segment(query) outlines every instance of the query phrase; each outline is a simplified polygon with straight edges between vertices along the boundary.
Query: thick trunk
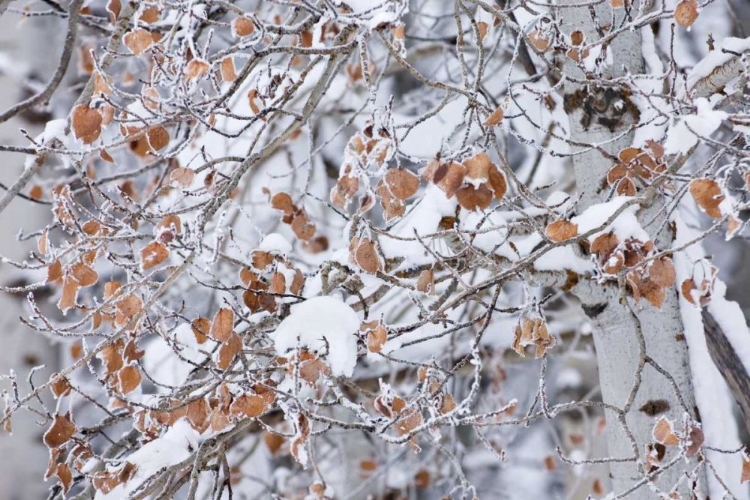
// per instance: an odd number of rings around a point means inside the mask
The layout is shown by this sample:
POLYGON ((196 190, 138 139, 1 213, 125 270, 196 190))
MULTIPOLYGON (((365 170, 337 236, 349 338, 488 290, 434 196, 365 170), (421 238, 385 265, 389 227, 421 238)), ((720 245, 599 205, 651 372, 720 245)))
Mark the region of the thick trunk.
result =
MULTIPOLYGON (((20 413, 12 421, 13 435, 0 438, 0 497, 9 500, 20 500, 30 498, 44 498, 51 482, 42 482, 49 454, 41 439, 45 429, 38 424, 38 419, 33 415, 20 413)), ((47 367, 35 375, 34 382, 39 383, 47 380, 58 367, 59 347, 19 323, 18 318, 26 314, 25 295, 0 294, 0 307, 4 313, 2 317, 2 348, 0 352, 0 374, 6 375, 14 369, 21 390, 28 388, 26 380, 31 367, 42 365, 47 367)), ((53 72, 59 56, 59 50, 50 51, 51 37, 50 30, 65 34, 59 30, 59 22, 50 18, 41 21, 32 21, 22 29, 31 30, 36 36, 21 36, 18 16, 7 14, 0 19, 0 42, 7 46, 14 60, 25 61, 31 71, 45 78, 53 72)), ((32 248, 32 242, 19 243, 13 236, 23 229, 28 231, 43 224, 49 214, 49 206, 37 205, 16 196, 0 215, 0 233, 7 236, 0 241, 0 255, 22 262, 32 248)), ((0 80, 0 113, 19 101, 20 82, 16 75, 1 75, 0 80)), ((9 144, 28 145, 17 130, 22 126, 33 136, 41 131, 38 126, 15 118, 0 126, 0 134, 13 139, 9 144)), ((17 179, 23 170, 23 156, 4 153, 5 164, 0 179, 8 187, 17 179)), ((0 283, 7 285, 23 275, 8 264, 0 264, 0 283)), ((0 389, 10 390, 8 380, 0 382, 0 389)), ((48 400, 50 408, 54 409, 54 402, 48 400)))
MULTIPOLYGON (((657 415, 662 415, 681 425, 685 414, 697 418, 686 345, 676 290, 669 290, 662 308, 658 310, 644 301, 637 305, 629 298, 624 300, 616 283, 578 287, 577 293, 592 324, 598 360, 602 396, 605 403, 620 410, 607 410, 607 434, 609 457, 620 459, 638 457, 637 461, 615 461, 610 464, 614 493, 619 494, 629 491, 644 475, 645 446, 653 441, 652 431, 657 415)), ((638 110, 631 104, 627 88, 579 84, 567 80, 563 88, 570 122, 569 138, 573 143, 598 145, 602 150, 572 146, 572 152, 584 151, 573 157, 577 188, 582 197, 579 210, 603 201, 608 193, 605 177, 619 151, 631 145, 634 133, 629 129, 639 118, 638 110)), ((605 80, 643 72, 640 32, 627 30, 617 36, 608 47, 609 74, 600 77, 605 80)), ((614 18, 616 27, 621 25, 625 9, 616 9, 613 14, 609 1, 597 5, 595 21, 589 8, 560 8, 556 14, 566 29, 584 31, 587 44, 599 38, 596 25, 609 24, 614 18)), ((681 478, 680 494, 689 499, 690 483, 684 479, 686 465, 680 462, 653 477, 655 485, 667 493, 681 478)), ((566 75, 583 81, 587 76, 570 60, 566 60, 563 68, 566 75)), ((650 235, 659 248, 670 248, 672 235, 665 232, 650 235)), ((655 498, 648 485, 642 485, 626 498, 655 498)), ((672 448, 661 462, 666 465, 677 451, 672 448)), ((705 493, 705 474, 700 473, 698 478, 705 493)), ((575 0, 561 0, 564 5, 581 4, 575 0)), ((649 220, 648 215, 642 212, 641 221, 649 220)))

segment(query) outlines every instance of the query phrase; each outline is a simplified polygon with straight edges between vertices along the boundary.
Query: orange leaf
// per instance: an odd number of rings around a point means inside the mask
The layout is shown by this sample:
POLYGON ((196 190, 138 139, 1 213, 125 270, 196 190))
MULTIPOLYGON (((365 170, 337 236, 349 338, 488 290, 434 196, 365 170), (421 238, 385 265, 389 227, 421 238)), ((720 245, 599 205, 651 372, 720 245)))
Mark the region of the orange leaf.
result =
POLYGON ((502 120, 504 116, 504 111, 501 105, 497 109, 490 114, 484 123, 487 126, 492 127, 498 125, 502 120))
POLYGON ((129 364, 118 371, 118 379, 120 390, 122 394, 128 394, 140 386, 141 380, 141 375, 137 365, 129 364))
POLYGON ((232 22, 232 28, 233 34, 237 37, 241 37, 250 36, 255 30, 255 26, 254 22, 250 19, 245 17, 237 17, 232 22))
POLYGON ((82 263, 78 263, 73 265, 70 272, 74 278, 78 281, 78 284, 82 287, 86 287, 94 285, 98 280, 98 274, 90 267, 82 263))
POLYGON ((71 123, 74 136, 85 144, 89 144, 95 141, 100 136, 103 117, 99 111, 80 104, 73 109, 71 123))
POLYGON ((214 316, 209 332, 209 336, 214 339, 223 342, 229 340, 231 337, 233 332, 234 314, 231 308, 221 308, 214 316))
POLYGON ((566 220, 557 220, 546 227, 546 234, 553 242, 558 243, 577 236, 578 232, 578 225, 566 220))
POLYGON ((195 177, 195 173, 192 169, 184 167, 177 167, 170 171, 169 178, 169 183, 176 183, 183 187, 189 187, 192 183, 195 177))
POLYGON ((209 338, 207 336, 210 330, 211 326, 211 322, 208 318, 200 317, 193 320, 191 324, 192 331, 198 343, 201 344, 205 343, 209 338))
POLYGON ((700 208, 708 215, 713 218, 719 218, 722 216, 719 206, 725 198, 719 185, 715 180, 705 178, 691 180, 689 188, 691 194, 700 208))
POLYGON ((65 314, 70 309, 76 307, 76 300, 80 285, 76 279, 71 275, 65 275, 63 280, 62 293, 61 297, 58 302, 58 308, 65 314))
POLYGON ((141 264, 143 269, 146 270, 150 269, 158 265, 164 261, 169 257, 169 249, 163 243, 156 241, 152 241, 141 250, 141 264))
POLYGON ((62 266, 58 259, 51 264, 47 268, 47 277, 46 282, 49 283, 55 282, 61 279, 63 275, 63 271, 62 266))
POLYGON ((222 79, 226 82, 234 82, 237 78, 233 57, 229 56, 222 59, 220 67, 220 71, 222 79))
POLYGON ((697 0, 682 0, 676 7, 674 13, 674 18, 678 24, 685 28, 690 28, 698 17, 698 4, 697 0))
POLYGON ((403 168, 395 168, 387 171, 384 177, 385 183, 390 193, 398 199, 403 201, 413 196, 417 193, 420 184, 418 176, 403 168))
POLYGON ((128 33, 124 36, 124 43, 133 54, 139 55, 146 51, 153 43, 153 38, 150 32, 144 29, 139 28, 128 33))
POLYGON ((69 441, 76 431, 76 426, 70 419, 69 414, 63 415, 56 414, 54 418, 53 422, 49 429, 44 433, 43 440, 45 444, 50 448, 56 448, 64 444, 69 441))
POLYGON ((206 60, 195 58, 190 61, 187 65, 185 72, 185 80, 195 80, 199 79, 208 74, 210 68, 210 64, 206 60))
POLYGON ((674 431, 673 423, 664 417, 660 417, 654 427, 652 432, 654 440, 659 443, 666 446, 675 446, 679 444, 679 440, 674 431))
POLYGON ((352 250, 350 253, 350 260, 357 265, 363 270, 368 273, 374 274, 382 269, 381 263, 377 251, 376 244, 372 240, 355 238, 351 243, 350 247, 352 250))
POLYGON ((151 147, 154 151, 158 151, 162 149, 167 146, 170 140, 169 134, 165 128, 161 126, 156 126, 148 129, 147 136, 148 142, 151 147))
POLYGON ((743 453, 743 460, 741 476, 741 483, 744 483, 750 480, 750 457, 743 453))
POLYGON ((248 418, 252 418, 260 416, 265 410, 266 404, 265 400, 261 396, 253 394, 243 394, 235 399, 231 406, 230 412, 236 415, 242 415, 248 418))
POLYGON ((242 341, 236 333, 232 333, 228 341, 222 344, 219 350, 217 361, 217 365, 220 369, 225 370, 229 368, 236 355, 242 351, 243 346, 242 341))
POLYGON ((493 198, 493 190, 489 188, 487 184, 483 183, 476 187, 472 184, 469 184, 459 189, 456 193, 456 197, 458 202, 464 209, 472 211, 478 211, 483 210, 489 207, 493 198))

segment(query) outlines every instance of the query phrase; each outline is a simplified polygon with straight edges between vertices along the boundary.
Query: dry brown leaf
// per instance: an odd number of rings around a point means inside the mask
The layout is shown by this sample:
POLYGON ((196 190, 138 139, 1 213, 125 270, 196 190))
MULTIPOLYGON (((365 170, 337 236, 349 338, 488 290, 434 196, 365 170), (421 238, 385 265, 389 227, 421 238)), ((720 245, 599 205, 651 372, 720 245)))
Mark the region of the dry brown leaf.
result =
POLYGON ((497 107, 488 117, 484 122, 485 126, 493 127, 497 125, 501 122, 504 117, 504 110, 502 106, 497 107))
POLYGON ((210 319, 204 317, 200 317, 195 319, 191 322, 191 328, 196 340, 200 344, 205 343, 208 339, 208 334, 211 327, 211 323, 210 319))
POLYGON ((700 450, 704 444, 705 438, 704 434, 701 428, 694 424, 689 430, 687 439, 685 445, 686 456, 691 457, 697 454, 700 450))
POLYGON ((96 220, 89 220, 80 227, 86 235, 93 236, 98 235, 102 228, 102 226, 100 222, 96 220))
POLYGON ((76 301, 80 285, 76 279, 71 275, 66 275, 63 279, 62 293, 58 303, 58 308, 65 314, 70 309, 76 307, 76 301))
POLYGON ((413 196, 417 193, 420 184, 418 176, 403 168, 394 168, 387 171, 384 177, 384 181, 390 193, 398 199, 403 201, 413 196))
POLYGON ((84 105, 78 105, 73 109, 71 122, 72 130, 76 139, 80 139, 85 144, 91 144, 100 136, 103 118, 99 111, 84 105))
POLYGON ((428 269, 421 272, 417 279, 416 288, 419 291, 426 294, 430 294, 434 293, 434 274, 432 270, 428 269))
POLYGON ((679 444, 679 439, 674 432, 674 428, 673 423, 664 417, 660 417, 657 421, 652 431, 653 437, 656 442, 666 446, 675 446, 679 444))
POLYGON ((545 232, 549 239, 556 243, 558 243, 573 238, 578 235, 578 225, 566 220, 558 220, 548 225, 545 232))
POLYGON ((485 152, 481 152, 463 161, 463 164, 466 169, 466 177, 472 180, 479 181, 489 181, 490 169, 495 167, 490 158, 485 152))
POLYGON ((528 39, 529 43, 538 51, 542 53, 548 51, 551 45, 551 41, 539 30, 535 30, 529 34, 528 39))
POLYGON ((467 210, 474 211, 478 211, 483 210, 489 207, 493 199, 494 195, 493 190, 489 188, 486 182, 477 187, 472 184, 469 184, 462 187, 456 192, 456 198, 461 207, 467 210))
POLYGON ((483 21, 478 21, 477 23, 477 27, 479 34, 479 42, 483 41, 487 34, 488 30, 489 27, 487 23, 483 21))
POLYGON ((62 490, 64 495, 69 491, 73 483, 73 477, 72 472, 70 468, 67 464, 63 463, 58 465, 55 475, 62 486, 62 490))
POLYGON ((722 216, 719 206, 725 197, 720 186, 714 179, 702 178, 700 179, 695 179, 690 182, 689 189, 691 194, 700 208, 708 215, 713 218, 719 218, 722 216))
POLYGON ((742 484, 750 480, 750 457, 747 456, 747 454, 743 453, 743 461, 742 465, 741 478, 740 480, 742 484))
MULTIPOLYGON (((251 260, 252 264, 255 269, 263 271, 272 264, 275 260, 273 254, 265 251, 259 250, 254 250, 251 254, 251 260)), ((242 274, 240 277, 242 278, 242 274)))
POLYGON ((373 471, 377 470, 378 466, 377 462, 372 459, 364 459, 360 460, 359 469, 363 472, 362 477, 369 477, 373 471))
POLYGON ((383 324, 379 321, 370 321, 372 322, 363 323, 360 329, 363 332, 367 333, 367 338, 366 342, 368 351, 375 353, 381 352, 383 346, 387 340, 387 330, 383 324))
POLYGON ((233 333, 234 319, 234 312, 229 308, 220 308, 214 316, 209 332, 209 336, 217 341, 224 342, 230 339, 233 333))
POLYGON ((303 210, 299 211, 293 216, 291 224, 292 230, 299 239, 305 241, 312 239, 314 236, 316 231, 316 227, 314 223, 310 221, 306 213, 303 210))
POLYGON ((604 233, 596 237, 591 244, 590 251, 605 257, 610 255, 610 253, 616 249, 619 243, 618 239, 614 233, 610 231, 611 232, 604 233))
POLYGON ((296 210, 296 208, 290 195, 283 192, 281 192, 274 195, 271 199, 271 204, 272 208, 280 211, 287 215, 291 216, 296 210))
POLYGON ((431 179, 439 187, 445 192, 447 198, 452 198, 463 184, 466 173, 466 168, 463 164, 455 162, 449 163, 439 163, 431 179))
POLYGON ((150 146, 153 151, 158 151, 162 149, 168 145, 170 140, 170 136, 166 129, 162 126, 156 126, 149 129, 146 135, 148 142, 150 146))
POLYGON ((116 281, 110 281, 105 283, 104 288, 104 293, 103 295, 106 300, 114 296, 122 286, 120 282, 116 281))
POLYGON ((195 177, 195 173, 192 169, 184 167, 178 167, 171 170, 169 176, 169 183, 176 183, 183 187, 188 187, 192 184, 195 177))
POLYGON ((275 455, 280 449, 286 440, 283 436, 269 432, 264 435, 264 441, 269 450, 271 455, 275 455))
POLYGON ((222 59, 220 66, 220 73, 223 81, 230 83, 235 81, 237 78, 237 76, 234 62, 233 57, 229 56, 222 59))
POLYGON ((549 334, 547 326, 543 319, 539 318, 523 318, 520 323, 516 328, 514 341, 512 347, 520 356, 525 356, 525 347, 529 345, 534 345, 536 358, 543 356, 547 350, 553 348, 556 343, 556 339, 549 334))
POLYGON ((37 245, 39 253, 46 256, 49 252, 49 242, 48 231, 44 230, 40 236, 38 241, 38 245, 37 245))
POLYGON ((159 241, 152 241, 141 250, 141 265, 144 270, 147 270, 159 265, 167 259, 170 253, 168 247, 159 241))
POLYGON ((126 34, 123 39, 125 44, 132 53, 136 55, 140 55, 146 51, 154 42, 152 35, 149 31, 140 28, 132 31, 126 34))
POLYGON ((650 280, 662 287, 670 287, 675 283, 676 277, 676 272, 672 261, 667 257, 663 257, 652 262, 648 271, 650 280))
POLYGON ((350 260, 367 273, 373 274, 381 270, 382 266, 375 242, 367 238, 360 239, 356 238, 352 240, 350 247, 350 260))
POLYGON ((451 394, 445 393, 443 397, 441 404, 440 411, 441 414, 446 414, 454 410, 457 406, 453 397, 451 394))
POLYGON ((185 80, 197 80, 207 75, 210 69, 210 65, 207 60, 196 58, 190 61, 187 65, 185 71, 185 80))
POLYGON ((209 424, 208 415, 209 407, 204 398, 200 398, 188 404, 186 417, 193 428, 199 432, 203 432, 207 429, 209 424))
POLYGON ((50 378, 51 383, 50 386, 51 391, 56 399, 58 399, 67 395, 71 392, 72 388, 68 380, 65 376, 54 373, 50 378))
POLYGON ((725 235, 725 240, 728 241, 731 239, 739 232, 743 225, 742 221, 733 215, 729 215, 727 222, 727 227, 725 235))
POLYGON ((698 16, 698 4, 697 0, 682 0, 675 8, 674 15, 675 21, 684 28, 690 28, 696 20, 698 16))
POLYGON ((56 414, 54 417, 52 424, 44 434, 43 441, 48 448, 56 448, 64 444, 69 441, 76 431, 76 426, 71 420, 69 414, 63 415, 56 414))
POLYGON ((414 483, 417 488, 425 489, 430 487, 431 481, 430 473, 425 469, 421 469, 415 474, 414 479, 414 483))
POLYGON ((502 173, 494 164, 493 167, 489 169, 489 184, 493 191, 495 198, 499 200, 506 194, 507 190, 507 181, 504 173, 502 173))
POLYGON ((233 34, 237 37, 242 37, 249 36, 253 34, 255 30, 255 26, 254 22, 250 19, 245 17, 237 17, 232 22, 232 28, 233 34))
POLYGON ((298 269, 297 269, 292 280, 290 287, 290 292, 295 295, 300 295, 304 287, 305 282, 305 278, 302 272, 298 269))
POLYGON ((253 418, 262 415, 266 407, 266 402, 261 396, 253 394, 243 394, 235 399, 231 406, 231 411, 234 415, 241 416, 248 418, 253 418))
POLYGON ((229 368, 236 355, 242 351, 243 346, 241 338, 236 333, 232 333, 228 340, 222 344, 219 350, 217 360, 217 365, 221 370, 225 370, 229 368))
POLYGON ((58 259, 51 264, 47 268, 47 277, 46 282, 51 283, 56 282, 62 278, 63 274, 63 269, 61 264, 58 259))
POLYGON ((339 178, 335 186, 331 189, 330 196, 331 202, 335 205, 341 208, 346 208, 351 199, 355 196, 359 188, 359 178, 345 175, 339 178))
POLYGON ((269 290, 270 293, 279 294, 284 294, 286 291, 286 279, 283 273, 279 272, 275 272, 272 276, 270 281, 269 290))
POLYGON ((141 374, 137 365, 129 364, 118 371, 118 379, 120 391, 123 394, 127 394, 133 391, 140 386, 141 380, 141 374))
POLYGON ((148 24, 156 23, 160 18, 160 11, 157 7, 149 6, 142 10, 140 17, 140 20, 148 24))
POLYGON ((143 303, 141 298, 134 294, 128 294, 117 302, 117 310, 126 318, 132 318, 141 312, 143 308, 143 303))
POLYGON ((182 233, 182 227, 181 220, 179 216, 175 214, 167 214, 161 221, 157 226, 157 228, 162 229, 166 229, 171 230, 178 234, 182 233))
POLYGON ((28 197, 34 200, 41 200, 44 194, 44 191, 41 185, 35 184, 30 188, 28 197))
POLYGON ((121 5, 120 0, 108 0, 106 5, 106 9, 109 15, 111 24, 114 24, 118 18, 121 10, 121 5))
POLYGON ((245 266, 240 270, 239 277, 240 281, 245 288, 252 288, 253 284, 259 281, 258 275, 245 266))
POLYGON ((257 101, 258 95, 258 91, 255 89, 251 89, 248 93, 248 99, 249 105, 253 113, 257 115, 260 111, 260 107, 257 101))
POLYGON ((97 355, 103 362, 105 366, 105 374, 110 375, 120 370, 124 365, 124 361, 122 355, 123 343, 121 340, 104 347, 101 352, 97 355))
POLYGON ((644 298, 656 308, 661 308, 666 298, 666 293, 664 288, 649 278, 644 279, 637 272, 629 272, 626 277, 628 286, 629 286, 636 302, 644 298))

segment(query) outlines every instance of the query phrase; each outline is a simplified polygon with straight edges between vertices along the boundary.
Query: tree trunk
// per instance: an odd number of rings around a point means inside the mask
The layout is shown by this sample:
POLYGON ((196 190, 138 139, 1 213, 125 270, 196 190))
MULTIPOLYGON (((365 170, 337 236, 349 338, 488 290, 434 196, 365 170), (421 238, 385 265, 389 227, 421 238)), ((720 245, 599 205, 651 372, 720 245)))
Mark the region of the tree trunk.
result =
MULTIPOLYGON (((611 458, 624 459, 638 457, 637 461, 614 461, 610 465, 614 494, 628 492, 648 472, 644 462, 646 446, 653 441, 652 431, 657 416, 663 415, 681 426, 685 414, 697 419, 690 369, 676 289, 668 290, 666 299, 660 311, 643 300, 638 305, 630 298, 623 298, 618 285, 611 282, 577 287, 577 293, 592 324, 598 363, 603 402, 620 410, 606 411, 608 452, 611 458)), ((629 128, 638 121, 638 113, 629 103, 629 93, 625 87, 584 85, 567 80, 563 87, 566 110, 569 117, 569 139, 574 143, 600 145, 602 151, 591 149, 585 150, 572 146, 573 159, 578 192, 582 195, 579 212, 596 203, 604 202, 609 190, 605 183, 606 174, 620 150, 631 145, 634 134, 629 128)), ((614 19, 616 27, 622 23, 625 9, 612 9, 608 1, 595 6, 596 20, 588 6, 579 8, 558 8, 557 15, 565 29, 583 31, 589 44, 599 38, 597 31, 614 19)), ((617 36, 607 48, 612 62, 602 80, 641 73, 644 69, 640 31, 627 30, 617 36)), ((679 490, 683 498, 690 498, 691 483, 684 480, 684 463, 664 470, 653 478, 654 484, 667 493, 683 477, 679 490)), ((667 231, 653 235, 653 226, 645 228, 658 248, 669 248, 674 237, 667 231)), ((586 75, 567 57, 562 67, 566 75, 585 81, 586 75)), ((636 499, 655 498, 648 485, 642 485, 626 497, 636 499)), ((639 219, 646 222, 657 207, 640 210, 639 219)), ((698 477, 702 496, 706 495, 705 474, 701 472, 698 477)), ((673 446, 661 462, 666 465, 674 456, 676 450, 673 446)), ((561 0, 562 5, 581 4, 576 0, 561 0)))
MULTIPOLYGON (((41 482, 49 456, 48 448, 41 442, 45 428, 37 424, 37 418, 29 414, 19 415, 12 420, 12 436, 4 435, 0 441, 0 498, 11 500, 19 500, 31 498, 44 498, 52 482, 41 482)), ((45 369, 35 373, 34 382, 40 383, 48 379, 51 374, 59 369, 59 345, 25 327, 17 320, 27 312, 24 294, 14 295, 0 293, 0 308, 4 311, 2 325, 2 348, 0 352, 0 374, 6 375, 14 369, 21 390, 26 390, 29 371, 34 366, 45 365, 45 369)), ((58 18, 50 18, 27 21, 27 25, 19 27, 18 15, 7 14, 0 19, 0 42, 9 48, 10 56, 14 61, 24 61, 28 70, 43 81, 52 74, 59 58, 59 49, 50 50, 51 46, 61 47, 61 43, 55 44, 54 39, 63 37, 58 18), (22 36, 20 29, 28 31, 36 36, 22 36)), ((7 236, 0 241, 0 255, 19 261, 27 258, 30 250, 34 249, 33 241, 19 242, 13 237, 22 229, 27 231, 44 224, 49 212, 49 206, 34 204, 17 196, 0 215, 0 233, 7 236)), ((22 86, 21 78, 28 75, 11 74, 0 76, 0 113, 19 101, 19 90, 22 86)), ((39 126, 14 118, 0 126, 0 134, 10 138, 8 144, 28 145, 17 129, 24 127, 33 137, 41 131, 39 126)), ((23 171, 24 156, 4 152, 5 162, 0 181, 9 187, 23 171)), ((0 264, 0 282, 5 286, 24 275, 8 264, 0 264)), ((10 390, 9 381, 1 381, 0 388, 10 390)), ((44 399, 54 410, 54 404, 46 394, 44 399)))

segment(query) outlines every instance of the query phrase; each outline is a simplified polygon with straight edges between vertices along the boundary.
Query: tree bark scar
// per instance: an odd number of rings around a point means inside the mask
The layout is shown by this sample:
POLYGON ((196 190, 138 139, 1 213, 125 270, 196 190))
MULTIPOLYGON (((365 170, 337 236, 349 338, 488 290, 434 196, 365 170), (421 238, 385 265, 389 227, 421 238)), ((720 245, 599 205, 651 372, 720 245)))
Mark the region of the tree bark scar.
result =
POLYGON ((605 310, 607 306, 606 302, 602 303, 592 304, 582 304, 582 307, 586 316, 592 319, 596 318, 598 316, 605 310))
POLYGON ((725 380, 742 413, 745 427, 750 431, 750 378, 742 362, 724 333, 720 326, 709 312, 704 308, 702 312, 706 341, 709 353, 717 368, 725 380))
POLYGON ((650 400, 646 402, 643 406, 638 410, 652 417, 658 415, 667 411, 670 409, 670 405, 668 401, 661 399, 658 400, 650 400))

